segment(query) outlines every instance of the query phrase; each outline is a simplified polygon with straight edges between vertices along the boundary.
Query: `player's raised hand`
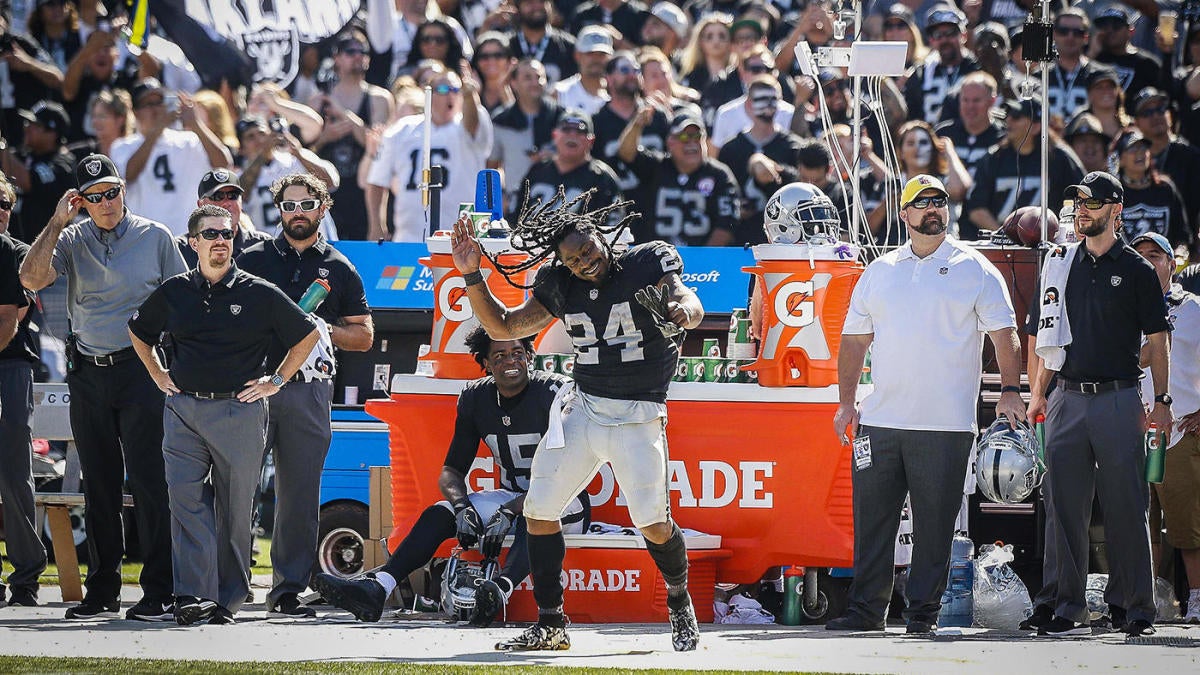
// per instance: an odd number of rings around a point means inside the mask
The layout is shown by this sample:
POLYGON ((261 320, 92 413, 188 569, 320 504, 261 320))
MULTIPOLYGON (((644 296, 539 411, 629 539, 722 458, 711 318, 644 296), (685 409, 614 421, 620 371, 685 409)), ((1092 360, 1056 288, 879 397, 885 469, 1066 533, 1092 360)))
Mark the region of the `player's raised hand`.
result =
POLYGON ((473 224, 469 216, 463 214, 454 224, 452 232, 452 257, 456 267, 462 275, 479 271, 482 257, 482 247, 473 230, 473 224))

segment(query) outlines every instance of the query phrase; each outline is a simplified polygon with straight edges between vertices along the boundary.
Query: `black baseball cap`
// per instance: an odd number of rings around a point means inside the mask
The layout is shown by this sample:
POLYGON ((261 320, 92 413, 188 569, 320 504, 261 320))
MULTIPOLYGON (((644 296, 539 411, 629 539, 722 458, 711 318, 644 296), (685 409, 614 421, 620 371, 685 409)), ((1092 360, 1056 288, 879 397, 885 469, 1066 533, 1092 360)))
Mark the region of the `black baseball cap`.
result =
POLYGON ((107 156, 100 154, 90 154, 77 163, 75 172, 79 191, 84 191, 95 185, 105 183, 122 184, 122 180, 114 164, 107 156))
POLYGON ((1042 105, 1040 101, 1036 99, 1027 99, 1023 100, 1015 99, 1006 99, 1003 107, 1008 117, 1025 117, 1033 119, 1035 121, 1040 122, 1042 113, 1042 105))
POLYGON ((1114 150, 1118 153, 1122 153, 1134 145, 1140 143, 1149 146, 1151 143, 1141 132, 1135 129, 1129 129, 1120 134, 1117 138, 1113 146, 1114 150))
POLYGON ((205 173, 199 182, 197 193, 198 198, 207 198, 223 188, 233 188, 237 190, 239 194, 243 194, 244 191, 238 182, 238 177, 236 173, 228 169, 222 168, 218 168, 205 173))
POLYGON ((1135 112, 1139 111, 1145 106, 1155 100, 1169 101, 1167 94, 1158 88, 1152 87, 1145 87, 1135 96, 1132 107, 1135 112))
POLYGON ((1119 202, 1123 201, 1123 187, 1117 178, 1106 172, 1094 171, 1087 174, 1079 184, 1070 186, 1064 190, 1064 197, 1068 199, 1074 199, 1077 195, 1086 198, 1095 198, 1103 200, 1114 200, 1119 202))
POLYGON ((1111 68, 1101 66, 1092 71, 1091 75, 1087 81, 1087 88, 1089 89, 1101 82, 1106 81, 1111 81, 1119 88, 1121 85, 1120 79, 1116 71, 1111 68))
POLYGON ((594 129, 592 117, 585 111, 578 109, 567 109, 559 120, 555 127, 563 128, 564 127, 582 131, 589 135, 594 134, 594 129))
POLYGON ((50 101, 38 101, 30 110, 20 110, 18 114, 21 118, 33 124, 37 124, 57 133, 61 137, 66 133, 70 126, 70 119, 68 114, 60 104, 50 101))
POLYGON ((1101 10, 1095 17, 1095 21, 1098 22, 1104 19, 1116 19, 1129 26, 1130 22, 1130 16, 1127 10, 1119 4, 1113 3, 1101 10))
POLYGON ((1090 113, 1082 113, 1073 118, 1067 126, 1063 134, 1064 138, 1069 141, 1079 136, 1088 135, 1094 135, 1100 137, 1107 148, 1111 140, 1110 136, 1104 132, 1102 124, 1096 116, 1090 113))
POLYGON ((684 111, 677 115, 672 119, 669 133, 672 135, 677 135, 692 126, 698 127, 702 133, 706 130, 702 120, 689 111, 684 111))

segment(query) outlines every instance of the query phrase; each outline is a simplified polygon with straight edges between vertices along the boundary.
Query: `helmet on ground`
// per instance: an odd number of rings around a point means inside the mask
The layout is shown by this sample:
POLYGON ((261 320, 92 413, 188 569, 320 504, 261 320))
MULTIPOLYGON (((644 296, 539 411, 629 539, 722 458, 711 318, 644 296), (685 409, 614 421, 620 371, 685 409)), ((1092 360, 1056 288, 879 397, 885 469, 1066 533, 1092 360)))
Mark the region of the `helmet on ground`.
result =
POLYGON ((835 243, 838 239, 838 233, 841 223, 836 206, 817 186, 809 183, 798 182, 786 185, 774 193, 767 202, 764 212, 764 230, 769 243, 782 244, 810 243, 814 244, 835 243))
POLYGON ((450 557, 443 573, 441 588, 441 608, 453 621, 469 621, 476 603, 475 597, 478 586, 485 579, 493 578, 499 573, 495 561, 474 562, 463 560, 460 551, 456 551, 450 557))
POLYGON ((999 417, 979 438, 976 453, 976 472, 977 486, 989 500, 998 503, 1014 504, 1022 502, 1041 484, 1045 474, 1045 466, 1037 451, 1038 442, 1032 429, 1026 422, 1016 421, 1014 430, 1005 417, 999 417))

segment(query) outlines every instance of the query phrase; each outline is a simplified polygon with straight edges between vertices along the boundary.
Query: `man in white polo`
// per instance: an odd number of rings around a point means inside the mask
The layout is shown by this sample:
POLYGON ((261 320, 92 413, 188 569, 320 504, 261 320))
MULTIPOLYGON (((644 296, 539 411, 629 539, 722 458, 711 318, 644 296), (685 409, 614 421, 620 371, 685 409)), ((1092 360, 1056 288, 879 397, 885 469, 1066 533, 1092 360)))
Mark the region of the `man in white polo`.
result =
POLYGON ((910 494, 914 541, 904 614, 910 635, 934 632, 946 582, 955 520, 962 502, 962 489, 976 432, 976 405, 980 387, 982 338, 986 332, 995 346, 1003 387, 996 413, 1012 419, 1026 419, 1019 388, 1020 352, 1013 308, 1001 273, 977 251, 945 235, 949 223, 948 194, 940 179, 920 174, 906 183, 901 196, 900 218, 908 230, 909 242, 870 263, 854 290, 843 331, 839 361, 839 406, 834 418, 835 431, 846 445, 853 434, 854 579, 845 615, 826 624, 829 630, 883 631, 893 587, 894 548, 905 494, 910 494), (856 391, 868 346, 872 352, 873 392, 856 408, 856 391))

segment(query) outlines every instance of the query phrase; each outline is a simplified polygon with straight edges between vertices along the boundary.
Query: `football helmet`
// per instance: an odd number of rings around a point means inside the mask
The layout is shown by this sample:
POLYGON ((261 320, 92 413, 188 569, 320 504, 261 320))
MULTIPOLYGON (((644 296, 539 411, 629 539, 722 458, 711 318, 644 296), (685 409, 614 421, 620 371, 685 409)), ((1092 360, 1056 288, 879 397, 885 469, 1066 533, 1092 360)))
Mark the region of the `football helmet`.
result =
POLYGON ((1016 421, 1014 430, 1003 415, 982 433, 977 445, 975 470, 978 487, 989 500, 998 503, 1016 504, 1026 499, 1042 482, 1046 469, 1038 453, 1038 441, 1031 427, 1026 422, 1016 421))
POLYGON ((486 579, 493 579, 498 573, 498 566, 494 558, 480 562, 474 562, 461 559, 462 550, 456 550, 449 559, 443 574, 441 588, 441 608, 454 621, 467 621, 471 619, 476 602, 476 592, 479 585, 486 579))
POLYGON ((818 187, 809 183, 797 182, 786 185, 775 192, 767 202, 764 212, 764 229, 768 242, 774 244, 827 244, 836 242, 841 222, 835 205, 818 187))

